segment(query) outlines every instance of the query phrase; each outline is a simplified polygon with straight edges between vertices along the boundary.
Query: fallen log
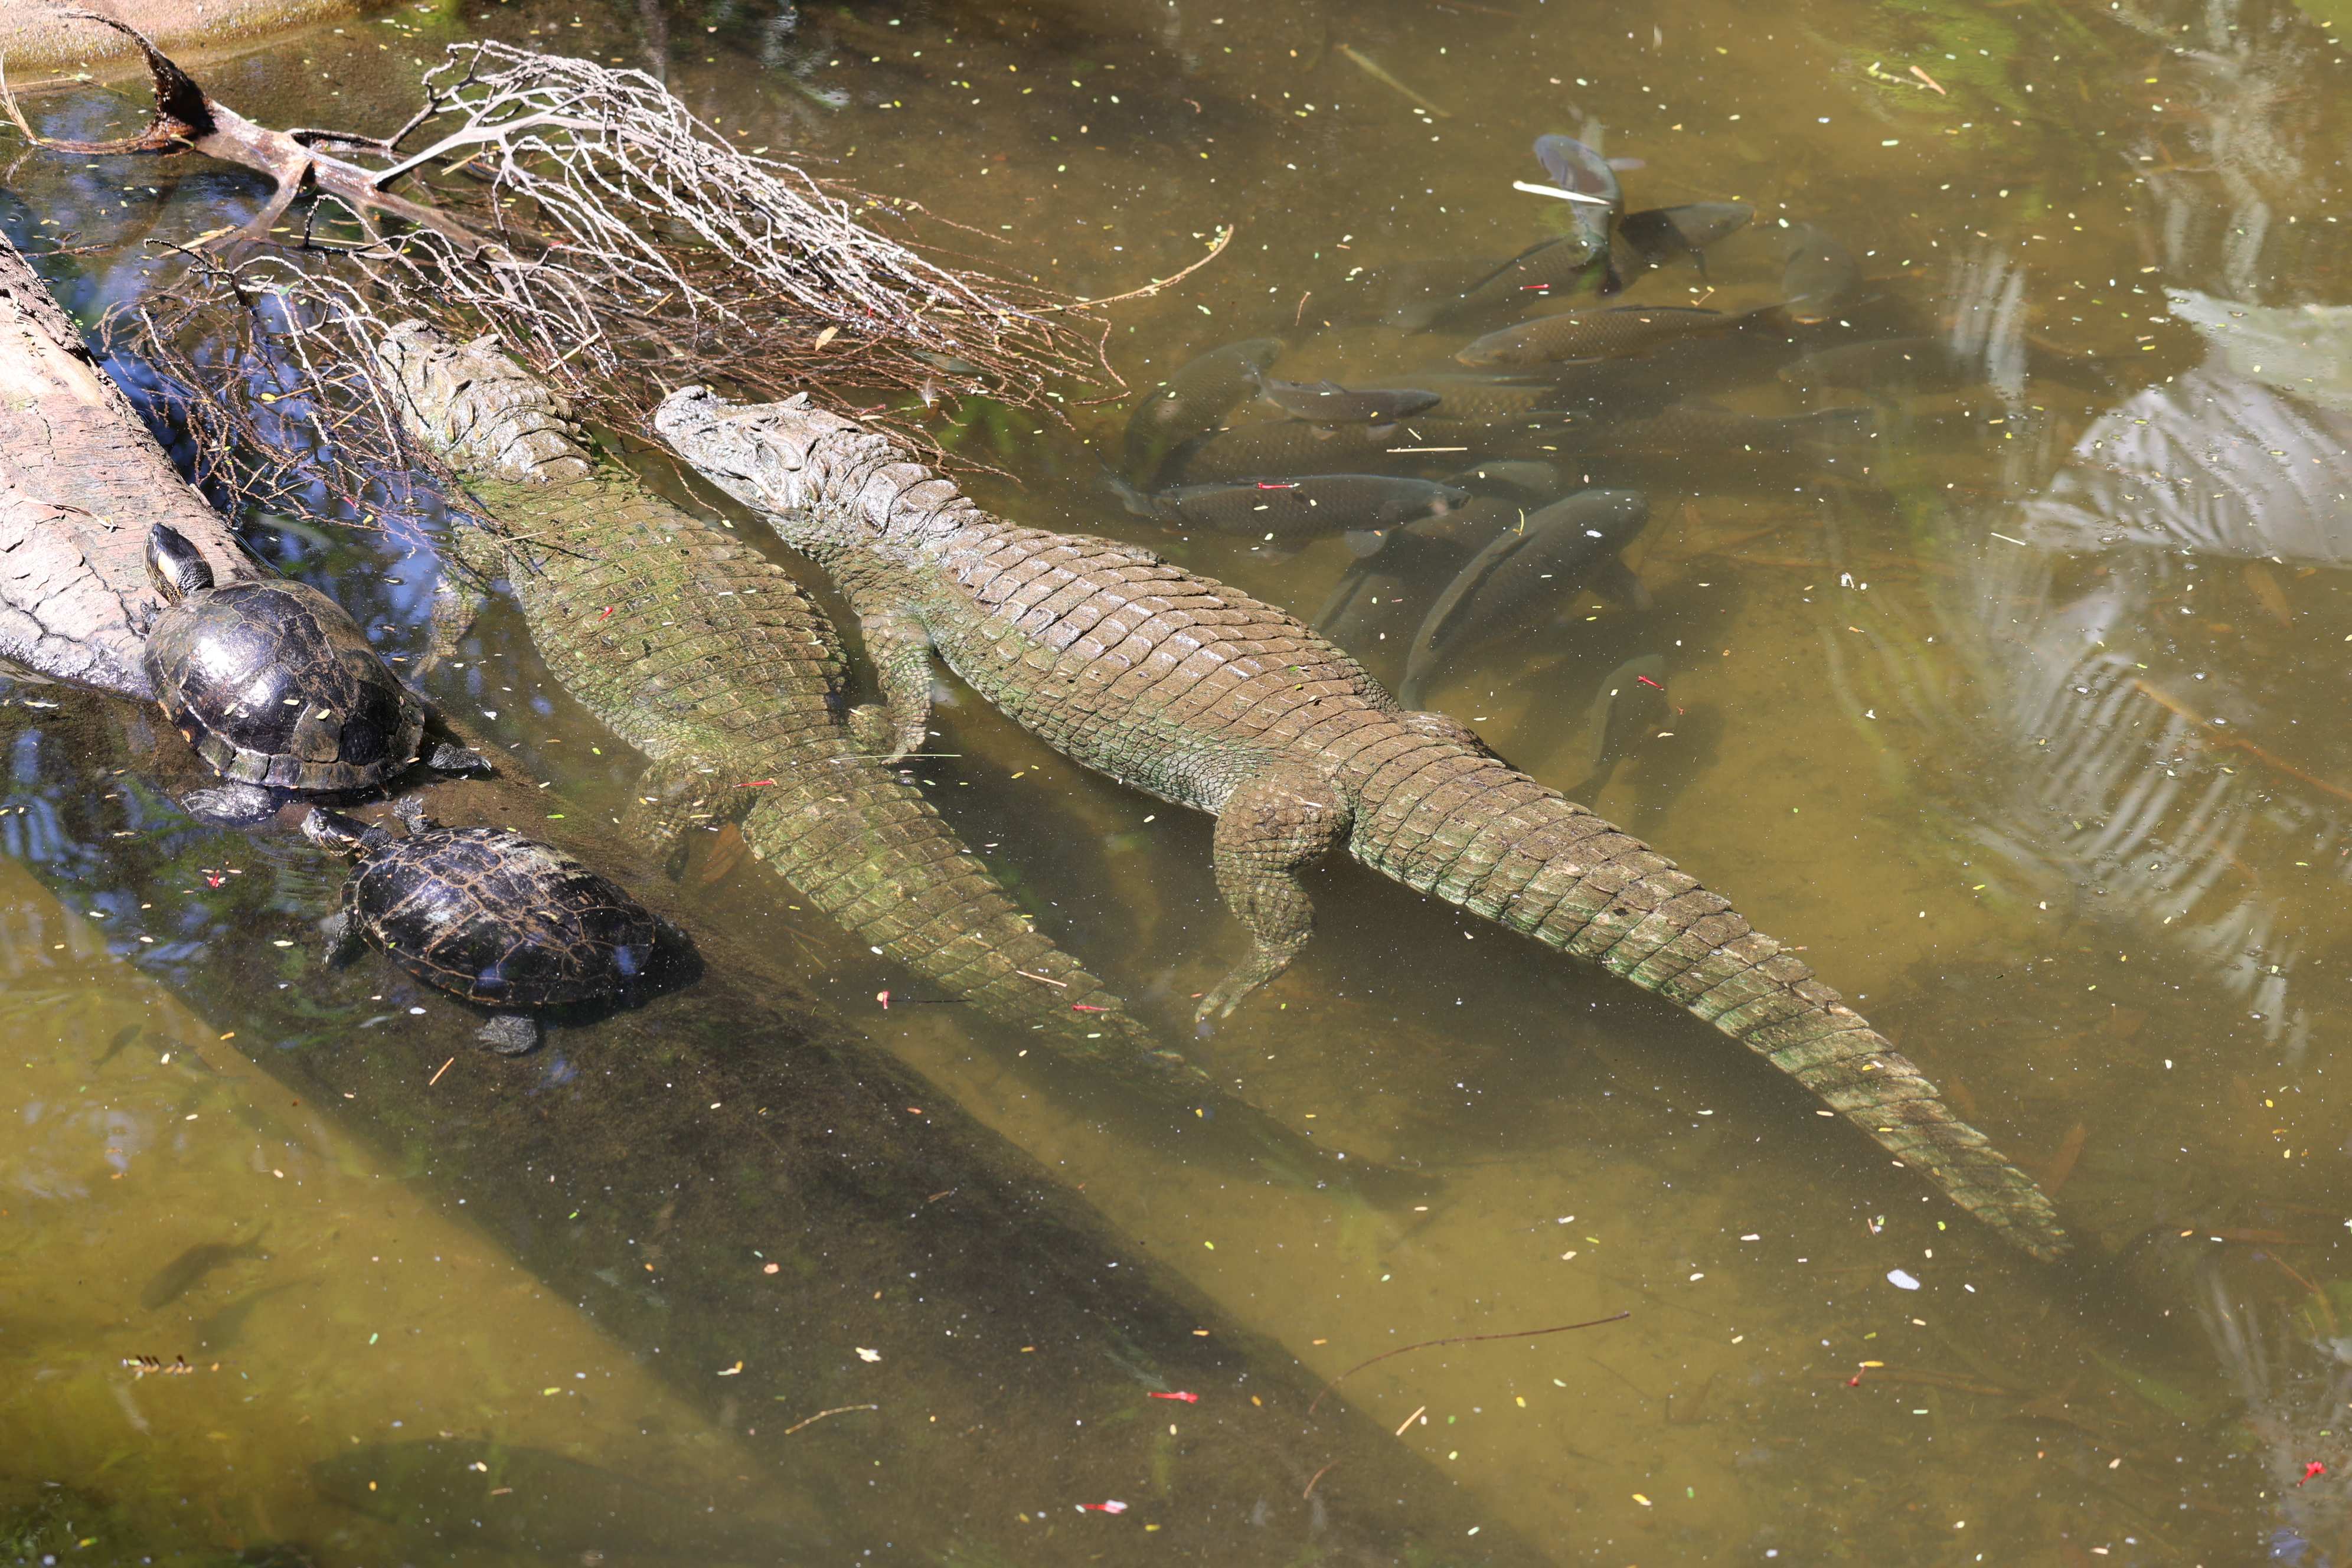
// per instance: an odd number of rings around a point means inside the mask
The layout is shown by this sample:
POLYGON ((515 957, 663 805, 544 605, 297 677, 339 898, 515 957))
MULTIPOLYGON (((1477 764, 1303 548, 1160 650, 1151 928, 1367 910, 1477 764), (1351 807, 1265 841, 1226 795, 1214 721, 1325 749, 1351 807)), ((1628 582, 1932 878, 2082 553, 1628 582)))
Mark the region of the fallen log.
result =
POLYGON ((149 524, 168 523, 195 543, 223 579, 247 569, 235 535, 151 438, 124 395, 104 374, 77 330, 20 253, 0 236, 0 658, 37 676, 139 699, 152 696, 139 659, 138 615, 154 602, 143 563, 149 524))
MULTIPOLYGON (((208 56, 248 47, 270 35, 311 23, 352 15, 362 8, 357 0, 108 0, 110 13, 166 47, 185 47, 208 56)), ((108 75, 135 71, 143 64, 134 44, 94 35, 68 6, 35 0, 12 0, 0 13, 0 49, 12 79, 20 87, 38 88, 61 79, 82 79, 84 70, 108 75)))

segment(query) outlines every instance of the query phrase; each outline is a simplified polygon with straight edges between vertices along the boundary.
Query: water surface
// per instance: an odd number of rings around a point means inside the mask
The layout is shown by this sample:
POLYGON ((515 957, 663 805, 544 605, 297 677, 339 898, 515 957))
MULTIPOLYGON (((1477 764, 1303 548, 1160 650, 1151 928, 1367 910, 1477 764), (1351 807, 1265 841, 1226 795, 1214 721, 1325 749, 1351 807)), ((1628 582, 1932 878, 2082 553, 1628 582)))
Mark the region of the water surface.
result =
MULTIPOLYGON (((2341 223, 2346 75, 2326 5, 2021 5, 1823 0, 1767 14, 1701 1, 1612 11, 1499 0, 1246 7, 1170 0, 1153 5, 397 8, 212 68, 220 98, 286 122, 395 122, 413 61, 480 31, 653 67, 728 136, 803 157, 960 223, 977 262, 1101 296, 1174 273, 1228 226, 1230 248, 1185 282, 1115 311, 1108 352, 1129 391, 1055 422, 950 397, 935 416, 941 443, 1003 470, 974 489, 1019 521, 1126 537, 1310 616, 1355 560, 1337 539, 1281 554, 1248 539, 1174 536, 1123 511, 1107 484, 1129 405, 1192 354, 1247 336, 1284 338, 1283 377, 1409 385, 1469 335, 1360 321, 1361 273, 1422 261, 1508 257, 1560 227, 1528 146, 1542 132, 1600 133, 1634 206, 1739 200, 1758 225, 1636 284, 1631 300, 1740 308, 1773 299, 1780 221, 1816 224, 1862 260, 1853 331, 1931 337, 1982 373, 1954 390, 1892 371, 1843 388, 1745 374, 1706 395, 1754 416, 1869 407, 1874 440, 1780 458, 1698 442, 1553 455, 1580 477, 1644 489, 1654 522, 1629 552, 1652 607, 1566 595, 1444 670, 1427 698, 1559 788, 1591 778, 1597 700, 1629 659, 1662 660, 1668 704, 1588 803, 1643 836, 1793 944, 2053 1192, 2081 1251, 2054 1268, 2018 1259, 1764 1067, 1662 1003, 1345 866, 1316 874, 1319 934, 1297 965, 1197 1051, 1319 1139, 1436 1178, 1425 1200, 1385 1205, 1312 1186, 1057 1084, 1009 1042, 876 1007, 892 975, 747 866, 689 868, 698 908, 761 933, 804 984, 1084 1195, 1133 1246, 1323 1380, 1399 1344, 1633 1312, 1605 1331, 1417 1351, 1351 1377, 1347 1391, 1454 1502, 1565 1563, 2343 1563, 2352 1552, 2339 1353, 2352 1185, 2331 1056, 2352 1005, 2340 975, 2352 752, 2336 698, 2352 637, 2347 282, 2341 223)), ((181 1083, 146 1035, 100 1062, 121 1028, 174 1004, 208 1021, 241 1005, 152 917, 115 967, 60 969, 50 931, 104 888, 111 921, 169 908, 161 866, 48 802, 108 793, 70 729, 109 710, 68 698, 63 710, 8 707, 21 794, 0 833, 35 877, 0 889, 25 1065, 0 1298, 9 1428, 52 1459, 0 1463, 0 1508, 35 1508, 49 1480, 104 1503, 124 1538, 216 1547, 303 1538, 325 1562, 377 1562, 383 1537, 318 1510, 317 1446, 277 1401, 171 1426, 123 1356, 200 1354, 192 1316, 236 1309, 247 1356, 293 1368, 385 1284, 278 1203, 282 1178, 195 1143, 126 1212, 107 1150, 285 1096, 251 1069, 181 1083), (188 1247, 263 1226, 268 1258, 233 1258, 162 1310, 136 1305, 148 1279, 188 1247)), ((1179 1039, 1191 1005, 1241 950, 1209 876, 1207 825, 1081 773, 948 685, 926 783, 1040 915, 1179 1039)), ((12 168, 13 230, 98 247, 44 265, 79 308, 137 287, 142 237, 211 227, 252 182, 194 165, 28 159, 12 168)), ((434 690, 584 802, 618 806, 635 765, 547 683, 518 616, 495 610, 434 690)), ((386 536, 255 520, 256 544, 415 652, 434 566, 386 536)), ((501 1311, 469 1354, 401 1370, 404 1394, 462 1404, 485 1377, 536 1390, 532 1358, 589 1329, 550 1308, 542 1327, 501 1311)), ((1423 579, 1353 648, 1386 678, 1440 583, 1423 579)), ((708 1467, 754 1421, 655 1377, 644 1397, 691 1405, 708 1467)), ((656 1478, 624 1423, 562 1436, 572 1458, 656 1478)), ((1098 1550, 1184 1552, 1137 1514, 1083 1516, 1098 1550)), ((320 1183, 378 1180, 329 1124, 303 1135, 320 1183)), ((92 96, 42 100, 47 130, 93 135, 104 106, 92 96)), ((413 1270, 422 1314, 483 1288, 413 1270)), ((1077 1520, 1074 1496, 1009 1501, 1005 1514, 1077 1520)), ((478 1242, 467 1268, 512 1279, 507 1253, 478 1242)), ((552 1537, 481 1560, 555 1561, 552 1537)), ((554 1444, 515 1417, 495 1436, 554 1444)))

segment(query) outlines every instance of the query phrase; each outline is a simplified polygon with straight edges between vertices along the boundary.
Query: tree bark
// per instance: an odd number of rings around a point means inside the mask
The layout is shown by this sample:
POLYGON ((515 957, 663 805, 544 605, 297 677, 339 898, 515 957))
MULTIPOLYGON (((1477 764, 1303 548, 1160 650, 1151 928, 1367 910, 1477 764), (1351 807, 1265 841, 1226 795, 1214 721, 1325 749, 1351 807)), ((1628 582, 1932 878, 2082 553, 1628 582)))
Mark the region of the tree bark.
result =
POLYGON ((168 523, 190 539, 222 574, 243 569, 243 556, 224 521, 183 478, 144 429, 126 397, 103 374, 75 327, 18 251, 0 236, 0 658, 41 677, 132 697, 152 696, 140 660, 139 617, 157 601, 148 583, 143 558, 150 523, 168 523))

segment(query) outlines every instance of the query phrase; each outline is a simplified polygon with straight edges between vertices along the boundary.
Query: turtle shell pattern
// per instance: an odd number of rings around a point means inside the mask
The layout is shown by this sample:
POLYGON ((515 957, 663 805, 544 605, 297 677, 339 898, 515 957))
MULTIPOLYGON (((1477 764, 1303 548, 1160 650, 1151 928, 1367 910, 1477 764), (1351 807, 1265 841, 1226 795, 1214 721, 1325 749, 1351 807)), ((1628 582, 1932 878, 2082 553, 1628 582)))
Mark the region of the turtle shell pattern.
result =
POLYGON ((160 613, 146 640, 146 670, 165 714, 209 764, 229 780, 278 788, 323 793, 376 788, 404 770, 417 756, 425 719, 422 704, 401 685, 350 616, 324 595, 299 583, 266 581, 235 583, 194 593, 160 613))
POLYGON ((499 828, 435 828, 405 836, 364 855, 345 887, 345 907, 359 930, 418 980, 474 1001, 508 1008, 527 1009, 610 995, 625 989, 644 972, 656 937, 653 915, 618 886, 554 847, 499 828))

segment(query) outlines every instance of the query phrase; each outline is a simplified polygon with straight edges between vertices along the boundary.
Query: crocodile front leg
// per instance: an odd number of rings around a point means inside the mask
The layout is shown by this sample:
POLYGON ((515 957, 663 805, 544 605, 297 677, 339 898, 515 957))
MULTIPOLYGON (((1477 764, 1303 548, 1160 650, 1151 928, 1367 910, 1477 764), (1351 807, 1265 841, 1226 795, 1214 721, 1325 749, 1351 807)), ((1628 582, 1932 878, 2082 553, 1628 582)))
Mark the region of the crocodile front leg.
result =
POLYGON ((488 584, 497 570, 498 549, 476 530, 461 527, 453 529, 445 544, 439 576, 436 586, 425 651, 408 679, 418 684, 441 663, 454 656, 476 623, 488 599, 488 584))
POLYGON ((843 581, 843 590, 856 616, 883 701, 854 710, 847 717, 853 734, 887 765, 922 749, 927 738, 932 688, 932 643, 928 630, 902 598, 875 582, 843 581))
POLYGON ((1216 879, 1227 904, 1253 937, 1253 952, 1205 996, 1196 1012, 1196 1025, 1202 1028, 1231 1013, 1250 994, 1283 972, 1312 935, 1313 904, 1297 873, 1345 842, 1352 813, 1332 782, 1302 769, 1276 769, 1255 777, 1232 792, 1218 814, 1213 842, 1216 879))

